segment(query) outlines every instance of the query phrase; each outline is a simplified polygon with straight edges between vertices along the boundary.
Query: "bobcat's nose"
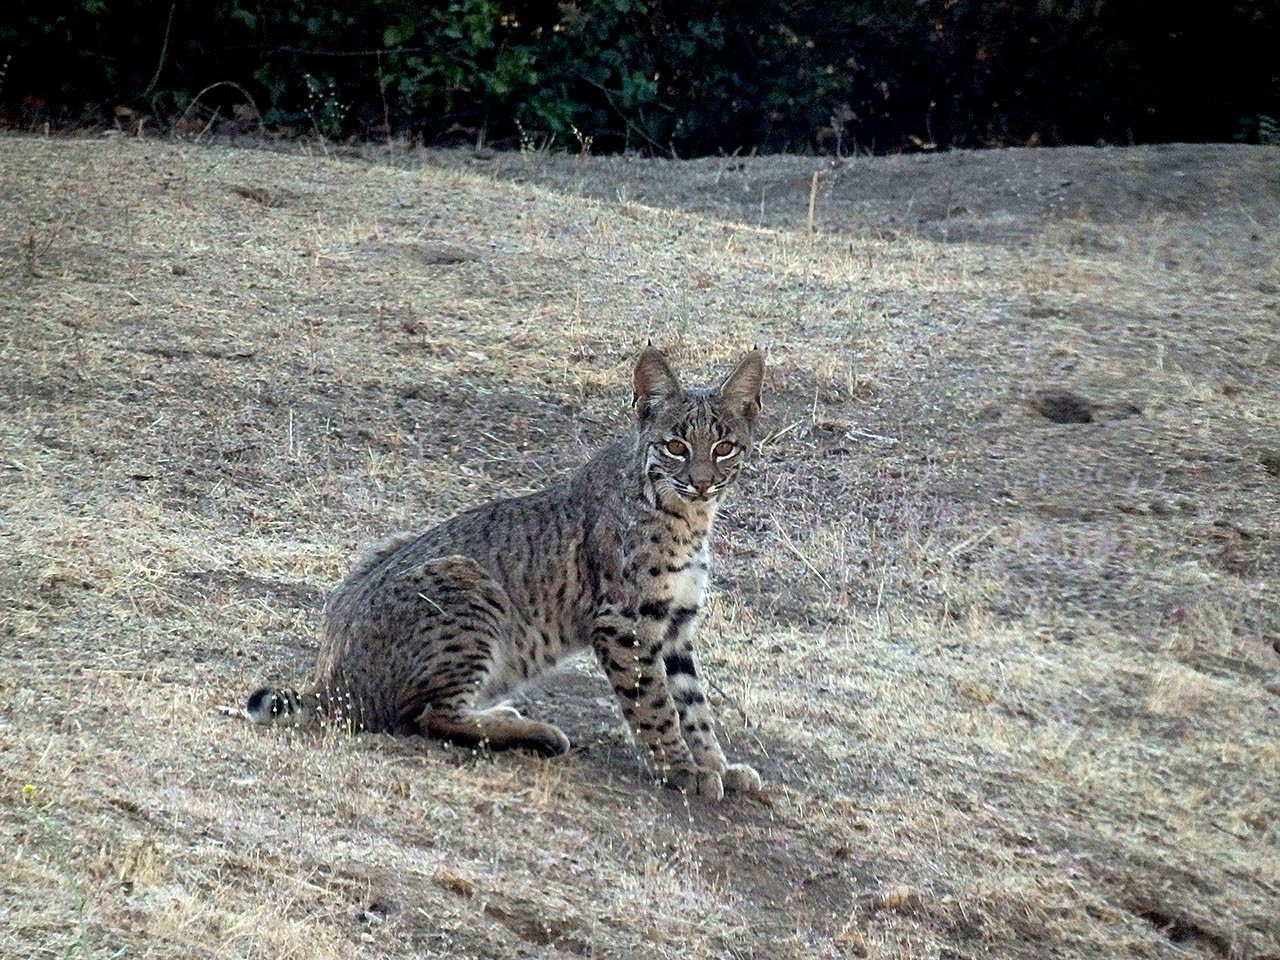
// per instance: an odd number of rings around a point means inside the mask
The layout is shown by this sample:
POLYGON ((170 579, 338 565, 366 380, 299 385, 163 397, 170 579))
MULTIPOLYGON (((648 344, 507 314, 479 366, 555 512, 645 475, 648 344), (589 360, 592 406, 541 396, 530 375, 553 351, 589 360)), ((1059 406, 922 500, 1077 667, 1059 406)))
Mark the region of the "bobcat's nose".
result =
POLYGON ((701 495, 706 493, 709 489, 711 485, 711 481, 692 481, 691 485, 696 492, 701 495))

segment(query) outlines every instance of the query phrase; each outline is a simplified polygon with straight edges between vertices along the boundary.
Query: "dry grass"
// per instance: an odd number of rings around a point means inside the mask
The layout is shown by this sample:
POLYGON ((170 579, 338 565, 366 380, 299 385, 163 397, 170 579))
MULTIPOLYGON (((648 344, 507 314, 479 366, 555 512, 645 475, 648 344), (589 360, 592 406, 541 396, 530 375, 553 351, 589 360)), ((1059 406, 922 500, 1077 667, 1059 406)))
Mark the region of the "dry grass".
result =
POLYGON ((7 957, 976 957, 1280 957, 1279 617, 1280 457, 1280 253, 1273 153, 1222 150, 1192 169, 1222 202, 1202 210, 1202 189, 1143 191, 1179 159, 1161 151, 1051 152, 855 161, 822 177, 807 235, 811 160, 629 165, 613 161, 414 155, 396 165, 118 140, 5 139, 0 144, 0 251, 9 267, 0 287, 0 597, 0 955, 7 957), (719 589, 703 635, 732 753, 760 765, 767 794, 709 808, 651 786, 626 742, 604 680, 580 662, 529 694, 531 711, 563 723, 583 749, 560 761, 474 755, 408 740, 264 734, 218 712, 264 679, 301 679, 310 667, 320 599, 366 539, 424 525, 478 500, 543 484, 622 427, 628 362, 649 335, 692 371, 724 365, 755 341, 771 346, 770 437, 718 533, 719 589), (1100 206, 993 212, 972 182, 1060 183, 1059 163, 1100 206), (1043 386, 1087 394, 1095 423, 1050 424, 1025 401, 1043 386), (858 190, 884 177, 917 192, 880 200, 858 190))

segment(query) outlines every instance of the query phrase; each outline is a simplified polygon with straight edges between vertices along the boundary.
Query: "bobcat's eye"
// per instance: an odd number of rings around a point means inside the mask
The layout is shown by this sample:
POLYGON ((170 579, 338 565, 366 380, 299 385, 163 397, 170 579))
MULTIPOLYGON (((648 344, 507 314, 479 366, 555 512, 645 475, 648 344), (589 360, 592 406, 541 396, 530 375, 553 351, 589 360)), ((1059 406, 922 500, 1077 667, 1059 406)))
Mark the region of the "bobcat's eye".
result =
POLYGON ((722 440, 713 447, 712 454, 718 460, 726 459, 734 454, 737 450, 736 445, 730 441, 726 440, 722 440))
POLYGON ((675 458, 682 459, 686 458, 688 454, 688 447, 684 442, 678 439, 673 438, 666 441, 663 446, 664 452, 668 455, 675 458))

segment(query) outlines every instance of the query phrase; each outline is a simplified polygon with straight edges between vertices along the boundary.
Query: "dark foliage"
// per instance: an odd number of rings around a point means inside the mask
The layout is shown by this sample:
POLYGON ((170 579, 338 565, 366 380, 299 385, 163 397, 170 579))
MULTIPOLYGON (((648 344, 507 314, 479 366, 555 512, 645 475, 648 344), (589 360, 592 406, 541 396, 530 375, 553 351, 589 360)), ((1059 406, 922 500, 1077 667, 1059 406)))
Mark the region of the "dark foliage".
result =
POLYGON ((173 3, 150 0, 75 0, 61 10, 30 0, 9 0, 0 16, 0 121, 19 127, 149 122, 178 128, 273 129, 328 137, 410 135, 427 143, 486 140, 500 146, 549 139, 564 147, 685 155, 744 150, 885 150, 985 145, 1276 139, 1280 106, 1280 0, 1210 3, 1193 0, 842 0, 609 0, 578 4, 525 0, 327 0, 219 0, 173 3))

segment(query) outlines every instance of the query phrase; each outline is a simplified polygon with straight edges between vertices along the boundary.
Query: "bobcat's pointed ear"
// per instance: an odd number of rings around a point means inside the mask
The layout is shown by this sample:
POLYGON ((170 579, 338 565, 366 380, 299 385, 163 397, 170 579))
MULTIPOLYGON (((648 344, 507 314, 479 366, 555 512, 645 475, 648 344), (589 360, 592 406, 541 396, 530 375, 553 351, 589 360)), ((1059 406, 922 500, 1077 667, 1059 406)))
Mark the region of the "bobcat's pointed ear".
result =
POLYGON ((637 361, 633 376, 633 407, 637 419, 644 420, 648 418, 653 401, 676 395, 681 391, 681 385, 661 352, 650 344, 643 351, 637 361))
POLYGON ((754 424, 762 410, 762 392, 765 367, 765 356, 763 350, 757 347, 750 352, 737 366, 721 385, 719 390, 722 401, 735 413, 740 415, 750 423, 754 424))

